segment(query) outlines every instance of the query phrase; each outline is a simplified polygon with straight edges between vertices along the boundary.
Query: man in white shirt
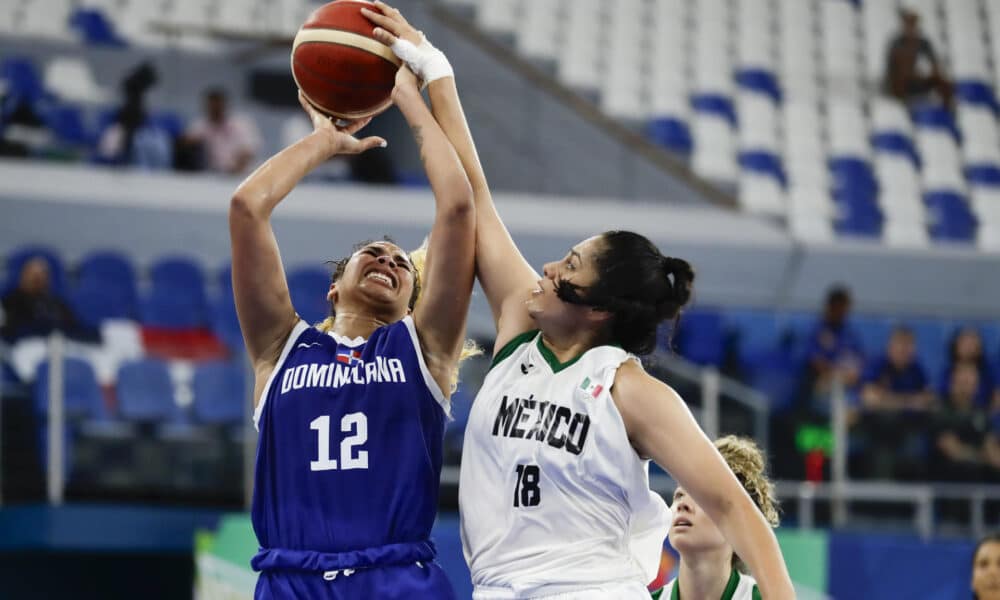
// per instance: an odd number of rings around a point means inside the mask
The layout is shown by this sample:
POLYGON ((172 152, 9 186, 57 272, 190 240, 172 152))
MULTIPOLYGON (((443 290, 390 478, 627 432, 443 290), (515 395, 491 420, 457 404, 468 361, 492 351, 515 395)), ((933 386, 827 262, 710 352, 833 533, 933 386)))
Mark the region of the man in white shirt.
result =
POLYGON ((226 93, 222 89, 214 88, 205 92, 205 116, 194 123, 185 136, 187 143, 201 143, 204 154, 204 163, 207 169, 221 173, 236 174, 244 173, 252 163, 261 144, 258 131, 253 122, 239 115, 233 115, 228 112, 226 93))

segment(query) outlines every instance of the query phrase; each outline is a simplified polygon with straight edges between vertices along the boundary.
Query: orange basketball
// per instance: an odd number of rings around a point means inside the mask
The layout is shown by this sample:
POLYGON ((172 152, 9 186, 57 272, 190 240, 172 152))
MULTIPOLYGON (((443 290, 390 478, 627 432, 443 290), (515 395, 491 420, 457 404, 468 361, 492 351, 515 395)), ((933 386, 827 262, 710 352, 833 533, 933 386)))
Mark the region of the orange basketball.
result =
POLYGON ((360 11, 362 7, 373 7, 367 0, 335 0, 316 9, 305 22, 294 39, 291 57, 292 74, 299 88, 311 104, 328 115, 350 120, 361 118, 376 113, 390 104, 395 75, 401 62, 388 47, 372 37, 374 26, 360 11))

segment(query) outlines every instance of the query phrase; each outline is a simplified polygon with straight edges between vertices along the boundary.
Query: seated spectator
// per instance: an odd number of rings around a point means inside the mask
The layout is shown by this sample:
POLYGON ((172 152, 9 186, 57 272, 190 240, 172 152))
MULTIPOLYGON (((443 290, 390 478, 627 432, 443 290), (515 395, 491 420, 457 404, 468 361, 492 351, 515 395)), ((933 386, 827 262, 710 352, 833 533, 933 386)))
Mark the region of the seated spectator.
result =
POLYGON ((965 327, 956 332, 949 344, 948 362, 942 377, 942 394, 951 380, 951 375, 955 367, 960 364, 968 364, 975 368, 979 376, 979 384, 976 394, 976 402, 979 407, 986 407, 990 402, 996 380, 987 359, 982 338, 976 329, 969 327, 965 327))
POLYGON ((150 64, 144 63, 135 69, 123 80, 122 85, 125 101, 116 114, 114 120, 101 134, 98 142, 97 155, 99 161, 107 164, 135 166, 150 169, 170 169, 173 161, 173 142, 168 132, 151 121, 145 107, 144 97, 147 92, 157 82, 157 73, 150 64))
POLYGON ((976 395, 979 385, 979 374, 974 366, 967 364, 959 364, 952 371, 948 394, 942 406, 932 417, 932 450, 931 473, 933 479, 943 481, 979 481, 984 473, 983 449, 987 435, 987 420, 985 411, 976 405, 976 395))
POLYGON ((987 479, 994 483, 1000 483, 1000 411, 995 406, 990 419, 989 428, 983 448, 983 458, 986 464, 987 470, 987 479))
POLYGON ((67 303, 52 292, 49 267, 46 261, 40 257, 34 257, 25 262, 19 277, 19 285, 2 298, 3 313, 5 320, 2 330, 4 339, 13 342, 25 337, 46 335, 57 329, 65 333, 75 332, 78 328, 77 321, 67 303))
POLYGON ((921 100, 930 92, 935 91, 943 104, 950 110, 954 110, 953 85, 944 75, 932 45, 920 30, 918 13, 909 9, 903 8, 899 10, 901 31, 889 44, 886 62, 886 76, 885 87, 887 92, 908 105, 921 100))
POLYGON ((934 407, 936 398, 929 386, 925 371, 916 358, 914 333, 906 327, 898 327, 891 334, 885 355, 870 365, 864 377, 860 396, 861 408, 857 427, 852 433, 864 459, 851 469, 866 476, 885 479, 917 479, 922 474, 924 458, 924 435, 927 425, 927 411, 934 407))
POLYGON ((215 172, 231 174, 238 174, 246 172, 253 162, 261 144, 259 133, 252 121, 239 115, 229 113, 227 95, 222 89, 213 88, 206 92, 204 98, 205 116, 194 123, 186 133, 183 140, 186 145, 200 145, 203 155, 204 167, 215 172))

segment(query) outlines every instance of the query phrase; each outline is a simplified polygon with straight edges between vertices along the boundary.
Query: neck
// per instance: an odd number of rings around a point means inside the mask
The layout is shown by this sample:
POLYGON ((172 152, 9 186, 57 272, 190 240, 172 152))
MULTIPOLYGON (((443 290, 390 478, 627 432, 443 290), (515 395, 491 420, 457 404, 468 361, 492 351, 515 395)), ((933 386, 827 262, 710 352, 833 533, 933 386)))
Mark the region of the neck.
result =
POLYGON ((561 362, 566 362, 579 356, 591 348, 600 344, 599 338, 592 331, 581 329, 570 331, 548 331, 543 329, 542 334, 543 343, 556 357, 561 362))
POLYGON ((368 314, 344 312, 338 311, 334 318, 334 323, 331 331, 337 335, 353 339, 359 337, 367 339, 377 329, 388 323, 368 314))
POLYGON ((706 599, 713 600, 721 598, 724 592, 732 571, 732 550, 727 547, 720 550, 709 550, 701 552, 685 552, 681 559, 677 584, 680 589, 680 598, 685 600, 706 599))

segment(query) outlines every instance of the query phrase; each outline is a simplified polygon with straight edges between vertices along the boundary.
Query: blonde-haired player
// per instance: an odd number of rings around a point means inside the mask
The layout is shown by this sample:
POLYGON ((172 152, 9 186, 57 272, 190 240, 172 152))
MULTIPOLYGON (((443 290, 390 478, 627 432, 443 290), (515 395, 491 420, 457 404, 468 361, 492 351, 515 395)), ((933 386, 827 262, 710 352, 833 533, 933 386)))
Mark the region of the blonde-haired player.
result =
MULTIPOLYGON (((670 541, 680 555, 679 575, 660 590, 653 593, 653 597, 662 600, 716 600, 759 600, 761 596, 755 580, 745 572, 745 565, 723 536, 718 527, 682 487, 675 489, 672 506, 673 519, 670 531, 670 541)), ((715 446, 771 527, 777 527, 779 522, 778 508, 773 487, 766 474, 766 461, 762 452, 751 439, 733 436, 726 436, 715 441, 715 446)))

